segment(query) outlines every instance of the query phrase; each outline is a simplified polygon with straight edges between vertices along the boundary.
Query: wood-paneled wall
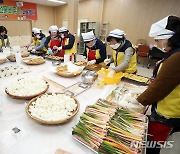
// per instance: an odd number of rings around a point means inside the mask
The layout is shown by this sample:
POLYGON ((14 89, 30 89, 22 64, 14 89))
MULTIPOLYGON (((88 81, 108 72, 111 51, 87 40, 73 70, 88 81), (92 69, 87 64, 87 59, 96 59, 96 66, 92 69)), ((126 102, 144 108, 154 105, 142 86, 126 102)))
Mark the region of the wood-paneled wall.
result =
POLYGON ((61 27, 62 25, 62 20, 68 20, 68 5, 66 4, 67 5, 62 5, 58 7, 55 7, 56 21, 55 22, 58 27, 61 27))
POLYGON ((8 21, 9 20, 5 21, 1 21, 0 24, 1 25, 5 26, 7 28, 8 32, 8 36, 19 36, 23 35, 22 36, 26 35, 30 35, 31 33, 31 25, 32 25, 31 21, 18 21, 14 20, 10 21, 12 20, 8 21))
POLYGON ((121 29, 125 31, 127 35, 127 38, 133 42, 134 43, 136 43, 138 39, 145 39, 147 40, 149 44, 155 42, 148 35, 151 24, 159 20, 168 15, 173 14, 180 16, 180 1, 178 0, 105 0, 104 4, 103 17, 103 21, 105 22, 109 22, 109 30, 111 30, 117 28, 121 29))
MULTIPOLYGON (((149 30, 152 24, 153 23, 159 20, 168 15, 173 14, 180 16, 180 0, 84 0, 79 2, 78 17, 78 19, 82 19, 86 18, 90 21, 100 21, 109 22, 109 31, 114 29, 117 28, 124 30, 126 33, 126 37, 130 40, 135 44, 136 44, 137 40, 140 39, 146 39, 148 43, 149 44, 154 43, 153 39, 148 36, 149 30)), ((67 4, 62 6, 58 7, 56 15, 56 21, 58 26, 62 26, 62 21, 63 19, 67 19, 68 8, 67 4)))
POLYGON ((55 8, 53 7, 45 6, 41 5, 37 5, 38 16, 38 20, 36 21, 32 21, 32 27, 42 28, 40 29, 42 29, 44 33, 48 33, 48 30, 50 26, 55 24, 55 8))
POLYGON ((99 21, 101 20, 102 8, 102 1, 104 0, 83 0, 85 1, 80 1, 79 4, 78 18, 80 19, 84 19, 84 18, 89 20, 90 21, 99 21))

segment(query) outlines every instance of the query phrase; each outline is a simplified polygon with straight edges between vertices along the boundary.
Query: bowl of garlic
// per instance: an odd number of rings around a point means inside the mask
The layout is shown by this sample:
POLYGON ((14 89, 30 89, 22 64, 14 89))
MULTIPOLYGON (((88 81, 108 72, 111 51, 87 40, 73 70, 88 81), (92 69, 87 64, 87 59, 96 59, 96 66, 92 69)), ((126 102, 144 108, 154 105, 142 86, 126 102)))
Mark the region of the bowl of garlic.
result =
POLYGON ((73 97, 69 95, 62 93, 47 93, 36 97, 37 98, 34 98, 27 104, 26 109, 26 113, 34 120, 40 123, 45 124, 52 125, 65 123, 69 121, 78 113, 79 109, 80 106, 78 101, 73 97))
POLYGON ((44 80, 40 78, 24 78, 16 80, 8 85, 5 89, 6 94, 13 98, 18 99, 31 99, 46 92, 47 91, 49 87, 48 83, 44 80))

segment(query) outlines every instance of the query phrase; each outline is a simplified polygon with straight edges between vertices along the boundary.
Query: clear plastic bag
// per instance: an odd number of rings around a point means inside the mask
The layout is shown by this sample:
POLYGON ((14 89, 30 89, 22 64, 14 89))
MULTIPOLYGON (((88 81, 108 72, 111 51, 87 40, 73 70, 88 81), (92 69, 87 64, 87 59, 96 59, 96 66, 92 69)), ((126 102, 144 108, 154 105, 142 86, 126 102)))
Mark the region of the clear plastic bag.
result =
POLYGON ((0 152, 5 153, 9 150, 16 144, 25 138, 28 134, 27 130, 26 132, 21 123, 16 123, 18 124, 13 124, 8 127, 7 130, 5 130, 1 132, 0 133, 0 152))

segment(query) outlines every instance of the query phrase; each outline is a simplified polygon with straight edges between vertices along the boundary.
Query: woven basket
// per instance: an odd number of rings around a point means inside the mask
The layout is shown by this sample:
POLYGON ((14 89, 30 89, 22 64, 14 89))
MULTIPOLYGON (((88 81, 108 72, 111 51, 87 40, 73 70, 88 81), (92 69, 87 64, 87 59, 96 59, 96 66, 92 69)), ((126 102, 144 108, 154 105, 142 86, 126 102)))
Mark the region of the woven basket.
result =
POLYGON ((23 53, 22 51, 21 56, 23 58, 27 57, 31 54, 29 52, 25 52, 23 53))
POLYGON ((25 64, 30 65, 37 65, 45 63, 45 60, 43 59, 40 60, 42 61, 36 62, 26 61, 29 59, 29 60, 33 58, 25 58, 24 57, 23 61, 25 64))
MULTIPOLYGON (((34 98, 27 104, 26 108, 26 112, 30 117, 31 118, 36 121, 43 124, 52 125, 61 124, 65 123, 69 121, 78 113, 80 106, 80 105, 77 99, 71 96, 69 97, 72 97, 75 101, 77 105, 76 109, 72 112, 72 115, 67 118, 63 120, 55 121, 45 121, 35 117, 31 115, 31 112, 29 110, 30 105, 40 97, 43 95, 43 94, 39 96, 38 96, 35 98, 34 98)), ((48 95, 50 95, 53 93, 48 93, 48 95)), ((63 94, 61 93, 55 93, 58 94, 63 94)))
POLYGON ((5 63, 7 59, 5 57, 4 59, 0 59, 0 64, 1 64, 5 63))
POLYGON ((29 96, 18 96, 10 94, 7 90, 6 88, 5 90, 6 94, 11 97, 15 99, 20 99, 29 100, 33 98, 43 94, 48 90, 49 86, 48 84, 46 88, 46 90, 45 88, 42 92, 29 96))
POLYGON ((54 56, 46 54, 45 57, 46 58, 52 60, 60 61, 58 60, 64 60, 64 57, 54 56))
POLYGON ((62 77, 69 78, 79 76, 82 72, 83 71, 79 71, 75 73, 68 73, 65 71, 60 71, 56 72, 56 74, 62 77))

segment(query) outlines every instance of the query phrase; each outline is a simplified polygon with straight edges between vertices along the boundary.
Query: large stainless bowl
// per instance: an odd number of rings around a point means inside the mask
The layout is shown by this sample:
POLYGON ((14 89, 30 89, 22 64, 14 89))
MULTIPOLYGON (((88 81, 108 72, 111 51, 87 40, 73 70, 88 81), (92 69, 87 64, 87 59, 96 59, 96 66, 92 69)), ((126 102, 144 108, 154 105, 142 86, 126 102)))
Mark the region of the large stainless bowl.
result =
POLYGON ((82 75, 81 79, 82 77, 82 82, 86 84, 93 84, 93 83, 97 77, 97 73, 95 71, 91 71, 87 70, 88 71, 83 71, 82 75))

